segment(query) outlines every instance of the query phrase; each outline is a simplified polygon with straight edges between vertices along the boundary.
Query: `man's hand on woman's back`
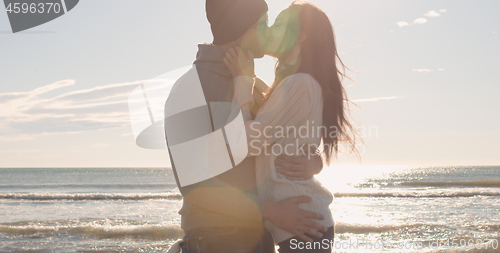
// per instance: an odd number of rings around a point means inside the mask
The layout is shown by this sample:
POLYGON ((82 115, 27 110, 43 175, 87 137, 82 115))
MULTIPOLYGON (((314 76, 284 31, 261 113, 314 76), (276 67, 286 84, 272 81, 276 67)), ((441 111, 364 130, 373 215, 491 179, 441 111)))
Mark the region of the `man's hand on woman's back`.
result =
POLYGON ((314 241, 312 239, 305 235, 306 233, 317 237, 322 237, 322 235, 319 231, 327 232, 327 228, 317 223, 310 220, 311 219, 322 220, 325 218, 320 214, 304 210, 298 207, 298 203, 310 202, 313 198, 306 196, 300 196, 298 197, 291 197, 278 202, 267 201, 264 207, 263 213, 263 217, 279 228, 291 233, 305 241, 312 242, 314 241))
POLYGON ((312 178, 314 175, 319 174, 322 170, 323 166, 322 157, 316 154, 316 150, 312 146, 307 155, 301 156, 290 156, 283 154, 277 157, 275 161, 275 165, 278 172, 284 175, 287 179, 292 180, 304 180, 312 178))

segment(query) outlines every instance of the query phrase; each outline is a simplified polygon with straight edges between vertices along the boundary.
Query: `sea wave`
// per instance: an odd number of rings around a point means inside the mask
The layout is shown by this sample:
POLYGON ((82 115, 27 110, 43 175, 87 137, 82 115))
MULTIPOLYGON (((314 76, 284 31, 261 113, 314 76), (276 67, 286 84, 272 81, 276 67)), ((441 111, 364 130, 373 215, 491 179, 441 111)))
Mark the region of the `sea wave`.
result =
MULTIPOLYGON (((451 228, 452 225, 448 224, 436 223, 414 223, 392 224, 363 224, 351 223, 335 222, 335 233, 351 233, 356 234, 377 233, 381 233, 402 230, 408 230, 417 229, 421 231, 432 230, 439 228, 444 228, 455 229, 457 228, 451 228)), ((470 230, 479 231, 496 231, 500 228, 500 224, 469 224, 466 228, 470 230)))
POLYGON ((0 199, 25 200, 38 200, 42 201, 59 200, 73 200, 77 201, 90 200, 144 200, 163 199, 178 200, 182 199, 182 195, 173 191, 172 193, 146 193, 142 194, 124 193, 85 193, 67 194, 45 193, 0 193, 0 199))
POLYGON ((457 186, 478 187, 500 187, 500 180, 480 180, 476 181, 459 181, 437 182, 431 182, 415 181, 407 182, 395 183, 395 185, 400 186, 432 186, 436 187, 449 186, 457 186))
MULTIPOLYGON (((76 193, 72 194, 56 193, 0 193, 0 199, 13 200, 51 201, 65 200, 80 201, 118 200, 157 200, 161 199, 172 200, 182 200, 182 196, 177 189, 166 193, 76 193)), ((500 196, 500 190, 485 189, 481 190, 475 189, 441 189, 439 190, 435 189, 433 190, 411 190, 389 191, 363 191, 341 192, 333 192, 334 196, 339 198, 348 197, 362 197, 375 198, 386 197, 409 198, 428 198, 451 197, 463 197, 486 196, 500 196)))
POLYGON ((168 188, 177 187, 176 183, 169 183, 165 184, 160 184, 0 184, 0 189, 33 189, 54 188, 168 188))
POLYGON ((376 233, 380 233, 401 230, 399 229, 404 229, 419 228, 425 226, 426 224, 413 223, 407 224, 354 224, 338 222, 335 222, 335 233, 351 233, 355 234, 376 233))
MULTIPOLYGON (((77 220, 45 221, 27 221, 12 223, 0 224, 0 234, 6 235, 23 236, 35 236, 70 235, 84 237, 92 236, 98 238, 141 238, 155 240, 174 240, 182 237, 185 234, 178 224, 146 224, 135 221, 97 219, 77 220)), ((424 231, 433 230, 437 228, 448 228, 450 224, 420 223, 392 224, 363 224, 335 222, 335 233, 340 234, 347 233, 356 234, 383 233, 395 231, 419 230, 424 231)), ((497 231, 500 226, 500 224, 475 224, 473 225, 468 225, 468 229, 480 231, 497 231)))
POLYGON ((181 238, 184 234, 180 226, 168 224, 154 224, 132 225, 107 225, 87 223, 79 224, 44 225, 39 223, 24 225, 0 225, 0 234, 8 235, 27 236, 33 236, 35 235, 39 237, 46 235, 74 235, 83 237, 87 236, 91 236, 99 238, 139 238, 155 240, 165 240, 181 238))
POLYGON ((401 181, 395 181, 391 182, 383 181, 376 181, 378 180, 361 183, 351 184, 355 187, 360 188, 370 188, 387 187, 391 188, 396 187, 423 187, 446 188, 464 187, 477 188, 500 188, 500 180, 484 180, 462 181, 401 181))
POLYGON ((442 189, 438 190, 411 190, 389 191, 367 191, 345 192, 338 192, 334 193, 334 197, 369 197, 373 198, 378 197, 387 197, 410 198, 437 198, 444 197, 448 198, 453 197, 464 197, 487 196, 500 196, 500 191, 496 190, 492 190, 484 189, 485 190, 465 189, 452 190, 446 189, 442 189))

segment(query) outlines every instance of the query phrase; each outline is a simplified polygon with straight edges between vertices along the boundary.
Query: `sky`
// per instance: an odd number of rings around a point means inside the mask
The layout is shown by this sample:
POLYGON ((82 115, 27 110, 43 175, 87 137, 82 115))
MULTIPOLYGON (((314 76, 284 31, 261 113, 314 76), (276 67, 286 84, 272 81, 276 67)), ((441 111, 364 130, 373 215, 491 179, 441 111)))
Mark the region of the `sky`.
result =
MULTIPOLYGON (((6 13, 0 10, 0 167, 165 167, 170 165, 167 151, 143 149, 136 146, 128 115, 127 98, 131 91, 148 80, 164 73, 191 65, 195 58, 198 43, 213 41, 205 11, 205 0, 166 1, 162 0, 82 0, 74 9, 58 19, 13 35, 6 13)), ((334 165, 397 165, 420 166, 500 165, 500 119, 496 110, 500 108, 500 83, 497 75, 500 64, 500 2, 495 0, 418 0, 313 0, 330 17, 335 31, 340 57, 350 70, 345 73, 355 81, 344 81, 348 97, 359 106, 350 106, 353 119, 362 130, 361 160, 351 155, 340 154, 334 165)), ((256 74, 269 83, 273 80, 274 58, 256 59, 256 74)), ((269 24, 289 4, 291 0, 269 0, 269 24)))

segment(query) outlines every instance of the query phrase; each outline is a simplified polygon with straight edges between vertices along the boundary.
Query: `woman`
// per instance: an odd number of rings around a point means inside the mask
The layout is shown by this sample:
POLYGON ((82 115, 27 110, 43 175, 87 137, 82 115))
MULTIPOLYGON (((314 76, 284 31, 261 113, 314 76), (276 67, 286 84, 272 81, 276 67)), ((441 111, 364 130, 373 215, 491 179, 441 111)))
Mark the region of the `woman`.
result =
MULTIPOLYGON (((271 231, 276 242, 280 247, 279 252, 330 252, 334 236, 334 222, 329 206, 333 200, 333 196, 315 177, 304 180, 290 180, 278 171, 274 164, 277 156, 281 154, 304 155, 303 146, 319 148, 327 164, 339 151, 337 143, 345 140, 351 147, 351 151, 357 152, 355 146, 354 129, 346 118, 344 103, 347 99, 339 75, 344 76, 337 68, 335 58, 339 59, 341 65, 345 68, 338 55, 332 25, 325 13, 317 7, 306 1, 294 1, 289 7, 280 13, 272 27, 267 32, 268 41, 265 54, 278 58, 275 81, 266 93, 264 103, 253 120, 245 119, 250 155, 256 156, 256 172, 259 195, 264 196, 273 201, 279 201, 292 196, 308 195, 313 198, 312 202, 299 204, 302 209, 322 214, 326 219, 317 222, 329 229, 320 237, 313 236, 314 242, 309 244, 290 233, 281 229, 269 222, 265 221, 266 228, 271 231)), ((225 62, 235 79, 234 102, 239 104, 243 110, 250 110, 254 103, 252 96, 254 81, 253 57, 250 51, 247 57, 240 49, 230 50, 226 56, 225 62)), ((314 234, 318 232, 304 226, 302 233, 314 234)))

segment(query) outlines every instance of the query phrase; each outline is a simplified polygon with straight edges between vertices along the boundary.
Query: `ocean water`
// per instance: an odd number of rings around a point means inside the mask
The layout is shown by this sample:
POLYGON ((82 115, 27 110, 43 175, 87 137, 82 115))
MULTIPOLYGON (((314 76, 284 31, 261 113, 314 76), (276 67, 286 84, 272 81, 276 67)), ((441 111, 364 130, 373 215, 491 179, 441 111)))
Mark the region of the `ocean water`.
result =
MULTIPOLYGON (((167 168, 1 168, 0 173, 0 252, 165 252, 174 241, 184 235, 179 225, 180 217, 177 212, 181 208, 182 198, 177 189, 171 169, 167 168)), ((500 252, 500 166, 437 167, 369 166, 331 166, 316 177, 336 196, 331 208, 336 223, 333 250, 337 252, 500 252)))

